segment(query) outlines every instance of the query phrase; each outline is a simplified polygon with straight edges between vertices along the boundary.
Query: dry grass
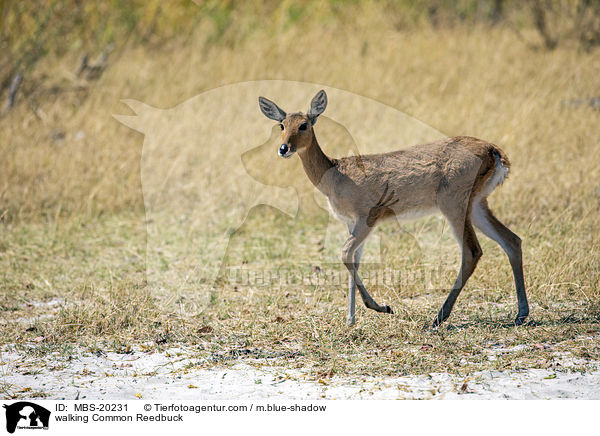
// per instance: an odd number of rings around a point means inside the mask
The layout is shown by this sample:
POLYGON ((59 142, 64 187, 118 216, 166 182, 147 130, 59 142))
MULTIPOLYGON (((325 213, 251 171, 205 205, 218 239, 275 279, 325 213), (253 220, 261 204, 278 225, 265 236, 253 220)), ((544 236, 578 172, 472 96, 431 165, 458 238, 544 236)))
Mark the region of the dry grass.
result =
MULTIPOLYGON (((208 44, 201 29, 185 43, 173 42, 160 48, 127 47, 98 81, 77 92, 52 92, 52 85, 70 87, 77 58, 45 59, 37 65, 37 76, 47 75, 35 104, 22 104, 1 120, 0 208, 4 217, 0 236, 1 320, 2 342, 22 344, 38 337, 48 350, 74 343, 95 347, 121 347, 151 341, 154 348, 182 341, 196 344, 207 365, 220 364, 237 353, 255 357, 289 357, 286 364, 308 367, 313 373, 399 374, 444 371, 467 373, 478 370, 551 366, 553 351, 569 351, 580 358, 599 359, 600 258, 597 234, 600 224, 599 113, 588 107, 561 107, 562 100, 600 95, 599 56, 562 46, 551 52, 531 50, 509 29, 476 27, 398 32, 382 11, 368 9, 354 27, 333 21, 280 30, 275 36, 259 31, 224 45, 208 44), (145 271, 146 231, 140 175, 142 136, 114 120, 111 114, 128 112, 119 99, 132 98, 167 109, 201 92, 230 82, 276 79, 312 82, 350 91, 397 108, 448 135, 469 134, 500 144, 514 162, 511 178, 489 201, 499 217, 523 238, 526 279, 534 324, 520 328, 509 326, 517 307, 509 265, 498 246, 483 240, 484 258, 462 294, 449 323, 437 331, 423 331, 445 298, 447 291, 428 284, 425 274, 403 282, 403 287, 371 286, 375 297, 396 309, 394 317, 358 310, 356 328, 344 326, 345 286, 297 283, 284 287, 236 286, 225 281, 209 295, 198 291, 199 283, 169 280, 171 264, 165 261, 161 286, 148 285, 145 271), (490 361, 483 350, 496 345, 528 344, 528 351, 490 361), (31 303, 60 298, 59 308, 51 318, 43 318, 48 308, 31 303)), ((273 209, 256 209, 232 239, 226 263, 259 270, 281 267, 309 272, 318 264, 324 274, 337 267, 321 261, 317 236, 324 223, 318 209, 304 208, 298 220, 290 221, 273 209)), ((437 284, 449 287, 457 266, 457 250, 441 220, 433 218, 398 228, 392 224, 382 227, 387 262, 400 271, 427 271, 433 265, 443 265, 437 284)), ((258 168, 283 178, 290 170, 274 158, 258 168)), ((235 185, 219 162, 209 162, 222 183, 235 185)), ((224 210, 195 215, 195 221, 227 215, 224 210)), ((326 122, 318 128, 323 137, 338 126, 326 122)), ((221 114, 231 131, 236 131, 236 118, 221 114)), ((211 253, 199 246, 196 261, 209 259, 211 253)), ((293 181, 302 194, 303 177, 293 181)), ((256 131, 270 127, 263 120, 256 131)), ((310 94, 297 99, 308 102, 310 94)))

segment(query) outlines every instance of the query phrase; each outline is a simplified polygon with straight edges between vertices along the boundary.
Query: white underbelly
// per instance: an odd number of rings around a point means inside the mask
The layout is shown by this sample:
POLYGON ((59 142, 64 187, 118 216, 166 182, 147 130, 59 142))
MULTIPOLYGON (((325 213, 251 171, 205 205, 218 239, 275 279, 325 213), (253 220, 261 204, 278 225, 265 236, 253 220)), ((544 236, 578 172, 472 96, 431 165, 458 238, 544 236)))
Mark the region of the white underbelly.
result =
POLYGON ((413 220, 440 213, 439 209, 436 207, 430 207, 426 208, 423 208, 404 211, 400 212, 395 215, 396 219, 400 221, 404 221, 413 220))
MULTIPOLYGON (((399 221, 406 221, 413 220, 440 213, 439 209, 436 207, 425 207, 421 208, 408 210, 398 210, 394 218, 399 221)), ((347 224, 353 224, 357 222, 357 217, 346 214, 343 213, 340 208, 336 208, 335 203, 328 199, 329 207, 335 218, 347 224)), ((388 219, 394 219, 393 215, 388 219)))
POLYGON ((334 203, 329 199, 328 200, 329 207, 331 211, 336 218, 337 219, 347 224, 353 224, 356 222, 356 218, 343 213, 339 208, 336 208, 334 203))

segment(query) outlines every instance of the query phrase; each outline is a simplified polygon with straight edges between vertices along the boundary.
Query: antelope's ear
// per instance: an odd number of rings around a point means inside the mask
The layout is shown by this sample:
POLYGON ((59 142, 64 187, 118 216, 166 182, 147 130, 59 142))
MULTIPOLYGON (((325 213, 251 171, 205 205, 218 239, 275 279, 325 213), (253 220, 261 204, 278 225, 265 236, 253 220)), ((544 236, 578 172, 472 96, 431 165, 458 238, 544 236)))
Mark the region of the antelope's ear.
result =
POLYGON ((258 100, 259 102, 259 106, 262 112, 267 118, 280 122, 284 120, 286 116, 286 112, 280 108, 273 102, 261 96, 258 100))
POLYGON ((311 102, 310 108, 307 114, 311 121, 313 125, 315 124, 318 116, 323 113, 326 108, 327 104, 327 96, 324 90, 320 90, 316 95, 311 102))

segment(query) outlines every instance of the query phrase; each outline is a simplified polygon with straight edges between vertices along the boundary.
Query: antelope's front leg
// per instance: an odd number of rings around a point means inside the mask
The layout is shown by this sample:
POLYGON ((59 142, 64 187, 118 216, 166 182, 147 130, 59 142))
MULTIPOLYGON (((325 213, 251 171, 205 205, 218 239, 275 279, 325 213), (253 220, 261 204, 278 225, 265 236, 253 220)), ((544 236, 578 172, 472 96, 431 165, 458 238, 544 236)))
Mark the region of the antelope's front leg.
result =
POLYGON ((353 278, 352 274, 350 274, 349 277, 348 305, 347 318, 347 326, 353 326, 355 323, 355 304, 356 284, 353 278))
POLYGON ((344 264, 348 270, 350 275, 348 316, 347 321, 349 325, 354 324, 355 312, 355 291, 357 286, 362 299, 367 308, 380 312, 387 313, 394 313, 389 306, 382 306, 376 303, 374 299, 368 293, 358 274, 358 268, 360 261, 360 255, 356 256, 361 248, 364 241, 371 231, 371 227, 364 223, 360 223, 356 224, 351 232, 351 235, 345 243, 342 253, 342 259, 344 264))
MULTIPOLYGON (((349 326, 353 326, 355 323, 355 303, 356 287, 356 283, 354 279, 353 274, 349 274, 349 286, 348 301, 347 324, 349 326)), ((354 262, 357 266, 357 269, 360 264, 364 243, 356 251, 354 257, 354 262)))

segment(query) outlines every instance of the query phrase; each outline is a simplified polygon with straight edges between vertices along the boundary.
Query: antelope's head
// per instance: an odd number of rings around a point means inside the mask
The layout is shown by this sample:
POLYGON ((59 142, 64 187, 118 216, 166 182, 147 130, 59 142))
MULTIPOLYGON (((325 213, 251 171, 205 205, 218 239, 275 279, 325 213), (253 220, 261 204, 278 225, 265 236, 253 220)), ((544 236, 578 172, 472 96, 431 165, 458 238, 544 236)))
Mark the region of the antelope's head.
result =
POLYGON ((301 152, 307 150, 313 142, 314 136, 313 126, 316 122, 319 115, 324 112, 327 105, 327 96, 324 90, 320 90, 316 95, 311 102, 310 108, 306 114, 300 112, 288 114, 280 108, 273 102, 263 97, 259 97, 259 105, 261 110, 266 117, 273 120, 278 121, 282 132, 282 143, 278 151, 279 156, 286 158, 291 157, 296 151, 301 152))

